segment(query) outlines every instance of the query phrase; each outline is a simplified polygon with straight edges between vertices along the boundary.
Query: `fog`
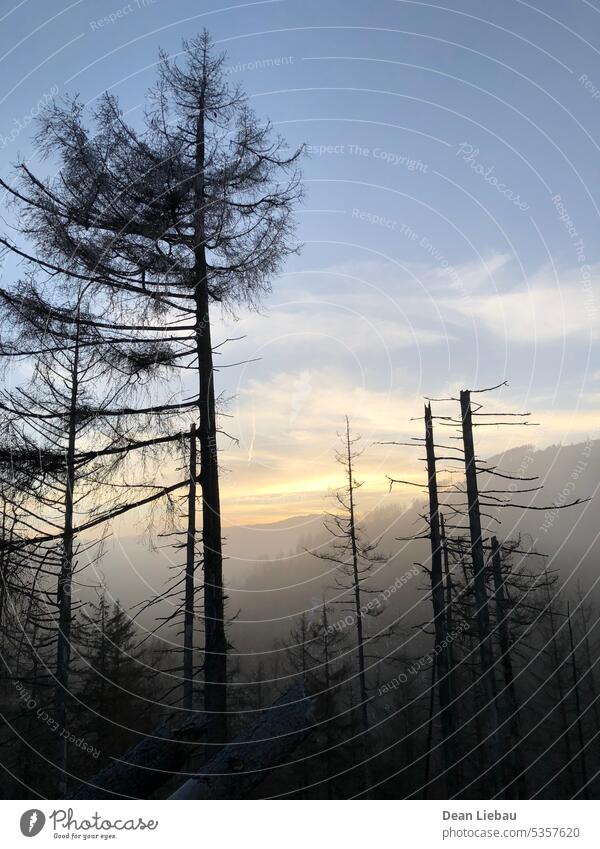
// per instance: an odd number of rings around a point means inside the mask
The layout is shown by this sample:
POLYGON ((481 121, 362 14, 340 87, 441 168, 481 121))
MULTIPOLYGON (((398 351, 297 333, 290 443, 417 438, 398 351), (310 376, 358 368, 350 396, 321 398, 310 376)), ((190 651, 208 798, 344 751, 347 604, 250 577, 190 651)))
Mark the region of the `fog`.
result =
MULTIPOLYGON (((328 600, 337 600, 332 565, 312 555, 310 551, 324 552, 330 540, 321 516, 312 514, 277 522, 225 528, 227 603, 230 639, 234 647, 232 655, 257 655, 275 650, 276 641, 285 639, 298 615, 320 604, 325 593, 328 600)), ((575 594, 578 582, 586 592, 596 587, 598 579, 597 556, 598 516, 594 501, 556 511, 512 509, 495 510, 498 521, 487 519, 488 533, 496 534, 501 541, 522 534, 524 548, 549 555, 544 562, 549 569, 558 569, 567 594, 575 594)), ((600 476, 600 439, 582 443, 536 450, 526 445, 489 460, 501 470, 524 477, 538 477, 540 481, 519 483, 518 489, 543 485, 543 490, 513 497, 514 503, 539 507, 591 497, 596 493, 600 476)), ((110 594, 128 608, 142 630, 154 631, 160 618, 170 614, 174 604, 164 601, 141 613, 136 606, 143 599, 150 600, 163 592, 169 581, 176 581, 183 554, 168 543, 158 550, 151 550, 142 536, 114 536, 107 544, 107 552, 101 567, 110 594)), ((379 550, 385 557, 371 583, 374 589, 383 590, 392 586, 399 576, 409 574, 415 562, 427 563, 429 542, 404 540, 425 528, 420 516, 425 502, 418 497, 406 509, 400 501, 375 509, 362 518, 361 524, 366 537, 379 541, 379 550)), ((383 614, 370 624, 373 634, 395 621, 410 634, 416 624, 430 621, 430 607, 426 590, 426 573, 408 578, 399 591, 393 591, 383 614)), ((482 480, 482 487, 499 489, 498 478, 482 480)), ((165 626, 156 633, 169 640, 177 638, 165 626)), ((82 598, 90 592, 82 588, 82 598)))

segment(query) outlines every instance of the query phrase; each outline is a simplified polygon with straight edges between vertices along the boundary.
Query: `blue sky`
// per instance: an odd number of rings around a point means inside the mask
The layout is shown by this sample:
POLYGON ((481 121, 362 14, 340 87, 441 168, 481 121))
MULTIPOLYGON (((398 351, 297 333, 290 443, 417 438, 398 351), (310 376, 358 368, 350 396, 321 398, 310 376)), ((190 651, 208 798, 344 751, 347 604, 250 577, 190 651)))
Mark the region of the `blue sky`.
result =
MULTIPOLYGON (((254 518, 272 516, 313 509, 336 475, 330 450, 347 411, 368 441, 403 438, 417 432, 409 417, 421 414, 422 395, 510 380, 498 403, 506 409, 528 408, 544 426, 525 435, 540 445, 597 435, 600 365, 591 339, 599 319, 600 97, 600 4, 579 0, 420 3, 385 0, 358 2, 280 0, 245 4, 156 0, 59 2, 27 0, 18 4, 4 2, 0 14, 0 167, 5 175, 17 155, 31 156, 29 118, 41 98, 77 91, 89 102, 107 88, 117 94, 133 122, 139 120, 145 92, 153 80, 158 47, 177 53, 182 39, 208 26, 219 48, 227 51, 230 76, 245 87, 257 112, 270 118, 292 146, 306 142, 311 152, 304 165, 308 197, 298 215, 303 252, 291 260, 259 315, 240 314, 234 334, 247 336, 227 352, 231 361, 260 356, 260 361, 219 375, 235 416, 228 429, 240 439, 240 447, 223 446, 232 516, 254 518)), ((415 463, 399 450, 372 449, 364 462, 366 490, 379 500, 385 489, 384 474, 415 463)), ((485 448, 500 450, 525 438, 507 428, 485 434, 485 448)), ((225 317, 218 331, 231 336, 232 321, 225 317)))

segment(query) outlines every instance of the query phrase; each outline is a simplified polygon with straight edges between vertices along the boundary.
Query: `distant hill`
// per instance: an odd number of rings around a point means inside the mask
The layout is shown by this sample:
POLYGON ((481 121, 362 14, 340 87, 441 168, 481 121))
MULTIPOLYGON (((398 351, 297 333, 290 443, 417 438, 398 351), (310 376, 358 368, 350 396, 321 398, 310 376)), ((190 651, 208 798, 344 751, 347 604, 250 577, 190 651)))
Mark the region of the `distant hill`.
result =
MULTIPOLYGON (((289 632, 294 616, 332 593, 333 575, 325 562, 310 555, 305 549, 322 549, 327 540, 321 515, 306 515, 269 523, 225 528, 226 573, 229 615, 240 612, 230 632, 239 652, 268 652, 276 638, 283 638, 289 632)), ((592 500, 580 506, 556 511, 528 510, 520 508, 489 511, 501 520, 501 525, 488 519, 488 525, 501 540, 522 533, 538 551, 549 555, 548 562, 559 571, 569 591, 579 579, 586 588, 595 584, 600 577, 598 538, 600 531, 600 439, 586 443, 535 450, 528 446, 518 447, 488 461, 502 472, 540 479, 536 482, 524 482, 518 487, 529 488, 543 484, 542 491, 513 496, 515 503, 537 507, 592 496, 592 500)), ((127 606, 162 590, 165 580, 176 575, 176 566, 184 556, 168 547, 152 553, 133 538, 119 538, 105 559, 104 570, 110 590, 127 606)), ((381 550, 388 558, 373 585, 382 589, 392 584, 399 575, 407 572, 414 562, 427 559, 427 541, 397 541, 414 534, 424 525, 418 517, 426 502, 418 498, 407 508, 392 505, 373 511, 363 525, 366 533, 371 539, 381 539, 381 550)), ((422 576, 409 582, 390 602, 389 619, 401 616, 407 627, 430 616, 422 576)), ((481 477, 482 488, 501 489, 512 483, 501 478, 481 477)), ((152 627, 152 618, 148 613, 139 619, 145 627, 152 627)), ((151 616, 164 615, 166 607, 156 606, 151 616)))

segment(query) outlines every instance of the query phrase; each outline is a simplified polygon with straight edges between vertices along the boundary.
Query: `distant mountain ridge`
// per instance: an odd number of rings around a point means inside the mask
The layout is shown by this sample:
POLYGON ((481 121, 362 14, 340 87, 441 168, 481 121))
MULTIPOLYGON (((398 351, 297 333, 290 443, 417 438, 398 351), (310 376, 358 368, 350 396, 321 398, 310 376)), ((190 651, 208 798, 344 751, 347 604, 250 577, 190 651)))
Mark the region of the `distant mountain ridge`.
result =
MULTIPOLYGON (((312 607, 333 586, 333 574, 327 571, 328 565, 306 551, 326 545, 327 537, 321 515, 313 514, 273 522, 225 528, 225 572, 230 615, 240 611, 232 630, 238 650, 268 651, 274 639, 285 637, 296 615, 312 607)), ((517 503, 540 506, 592 496, 592 500, 579 506, 557 511, 506 509, 496 511, 503 524, 487 523, 500 540, 525 534, 539 552, 548 555, 547 564, 559 570, 568 592, 573 591, 578 580, 588 589, 600 579, 598 549, 599 523, 600 439, 585 443, 534 450, 529 445, 515 448, 487 461, 506 472, 526 477, 539 476, 544 490, 514 497, 517 503)), ((150 551, 132 538, 120 538, 108 554, 103 569, 111 592, 127 606, 164 590, 165 581, 174 576, 181 555, 171 549, 150 551)), ((385 587, 428 556, 428 541, 397 541, 415 534, 424 526, 418 515, 425 506, 424 496, 414 500, 407 508, 391 505, 374 510, 363 523, 365 532, 371 539, 381 538, 381 551, 388 558, 378 577, 378 586, 385 587)), ((396 615, 401 608, 410 609, 427 599, 422 578, 409 582, 405 591, 395 596, 396 615)), ((493 477, 494 489, 511 482, 493 477)), ((158 604, 151 616, 165 615, 158 604)), ((149 616, 142 620, 148 628, 153 624, 149 616)), ((411 618, 426 618, 422 609, 411 618)))

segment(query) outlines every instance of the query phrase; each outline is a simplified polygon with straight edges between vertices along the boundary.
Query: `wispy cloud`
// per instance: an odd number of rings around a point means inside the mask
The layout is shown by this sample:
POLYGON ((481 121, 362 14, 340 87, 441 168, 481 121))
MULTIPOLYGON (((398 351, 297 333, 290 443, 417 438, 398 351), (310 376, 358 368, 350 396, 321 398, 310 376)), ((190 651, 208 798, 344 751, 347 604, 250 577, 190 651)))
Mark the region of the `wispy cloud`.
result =
MULTIPOLYGON (((479 324, 483 329, 511 342, 530 346, 558 342, 569 337, 580 336, 584 342, 588 341, 597 321, 592 302, 592 295, 579 269, 560 272, 545 268, 517 285, 509 276, 503 274, 498 286, 484 291, 474 286, 467 298, 443 297, 442 304, 444 310, 457 313, 479 324)), ((597 277, 600 267, 590 268, 592 278, 597 277)))
MULTIPOLYGON (((420 423, 409 420, 422 414, 423 395, 452 395, 465 386, 482 386, 508 377, 512 388, 495 400, 494 410, 513 410, 523 404, 540 428, 481 428, 477 436, 482 455, 490 456, 531 441, 536 447, 582 440, 596 432, 594 387, 581 387, 581 375, 561 375, 557 389, 554 373, 540 377, 529 372, 557 361, 560 368, 564 341, 589 340, 591 321, 579 268, 561 273, 558 283, 551 269, 542 269, 526 278, 506 253, 491 252, 482 260, 444 268, 435 263, 403 264, 370 261, 287 275, 261 314, 245 315, 227 335, 245 335, 233 359, 261 359, 233 372, 222 371, 223 380, 230 375, 231 419, 226 428, 241 440, 224 451, 224 503, 229 511, 228 521, 303 513, 324 509, 328 490, 340 484, 339 472, 332 455, 346 413, 369 447, 359 463, 359 476, 366 481, 361 495, 370 504, 387 497, 387 474, 418 481, 422 472, 417 452, 375 443, 405 440, 420 433, 420 423), (536 386, 536 399, 527 396, 526 386, 536 386), (544 357, 535 358, 536 347, 544 345, 544 357), (532 356, 513 356, 514 350, 527 350, 532 356)), ((399 498, 413 497, 415 490, 396 491, 399 498)))

